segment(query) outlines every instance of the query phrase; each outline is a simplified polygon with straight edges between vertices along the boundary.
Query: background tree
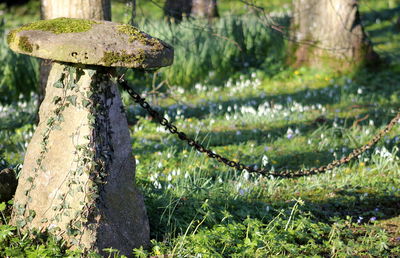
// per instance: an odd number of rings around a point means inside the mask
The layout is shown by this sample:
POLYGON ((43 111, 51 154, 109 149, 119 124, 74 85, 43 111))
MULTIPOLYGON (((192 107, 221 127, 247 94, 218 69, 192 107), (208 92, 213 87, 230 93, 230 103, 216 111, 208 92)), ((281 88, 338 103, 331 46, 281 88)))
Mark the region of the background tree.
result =
POLYGON ((164 13, 167 17, 172 18, 180 22, 184 16, 189 17, 189 16, 202 18, 206 18, 210 19, 219 16, 217 5, 217 0, 167 0, 164 7, 164 13))
POLYGON ((173 19, 176 21, 180 21, 182 20, 184 16, 189 17, 191 12, 192 6, 192 0, 168 0, 165 2, 164 9, 164 14, 169 20, 173 19))
POLYGON ((211 18, 218 17, 219 15, 217 5, 217 1, 215 0, 192 0, 192 6, 191 15, 195 17, 207 18, 211 18))
POLYGON ((293 41, 290 45, 291 57, 291 62, 297 66, 305 64, 315 66, 328 65, 337 68, 345 69, 364 64, 375 64, 379 61, 379 57, 373 50, 372 45, 365 33, 360 18, 357 1, 353 0, 293 0, 293 15, 291 29, 291 38, 293 41))
MULTIPOLYGON (((61 17, 76 18, 88 19, 103 20, 111 20, 111 4, 110 0, 41 0, 41 19, 52 19, 61 17)), ((47 79, 51 68, 51 60, 42 60, 40 68, 40 79, 39 102, 39 106, 42 101, 44 97, 45 93, 45 88, 47 83, 47 79)))

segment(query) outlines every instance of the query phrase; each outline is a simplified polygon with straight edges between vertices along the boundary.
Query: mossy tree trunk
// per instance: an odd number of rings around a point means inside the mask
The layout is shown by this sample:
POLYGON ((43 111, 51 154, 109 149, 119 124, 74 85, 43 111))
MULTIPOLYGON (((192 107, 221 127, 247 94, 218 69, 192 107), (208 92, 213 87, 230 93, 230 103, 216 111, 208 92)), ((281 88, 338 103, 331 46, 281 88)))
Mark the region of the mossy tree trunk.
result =
POLYGON ((365 33, 360 18, 357 1, 353 0, 293 0, 293 15, 291 29, 290 57, 290 62, 296 66, 306 65, 313 66, 329 66, 333 68, 345 69, 349 69, 363 65, 373 65, 379 63, 379 57, 373 50, 372 45, 365 33))
MULTIPOLYGON (((111 20, 111 4, 110 0, 41 0, 41 15, 42 19, 52 19, 61 17, 72 18, 90 19, 101 20, 111 20)), ((42 60, 40 67, 40 77, 39 100, 38 107, 44 99, 45 92, 45 88, 47 84, 47 80, 49 73, 51 69, 51 60, 42 60)))

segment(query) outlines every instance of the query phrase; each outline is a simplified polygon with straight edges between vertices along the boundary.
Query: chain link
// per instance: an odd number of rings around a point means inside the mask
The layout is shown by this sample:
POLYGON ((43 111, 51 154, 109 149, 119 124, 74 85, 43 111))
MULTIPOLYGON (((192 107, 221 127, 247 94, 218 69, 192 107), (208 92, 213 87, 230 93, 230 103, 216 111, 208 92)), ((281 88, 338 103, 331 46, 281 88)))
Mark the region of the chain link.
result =
POLYGON ((198 151, 205 154, 209 157, 216 160, 221 163, 241 171, 246 170, 251 173, 257 173, 268 176, 287 178, 292 178, 323 173, 345 164, 358 157, 366 151, 372 148, 376 143, 380 141, 383 136, 389 133, 392 129, 400 120, 400 111, 386 126, 386 127, 377 134, 366 144, 359 148, 355 149, 346 157, 339 160, 335 160, 328 164, 317 168, 294 170, 271 171, 264 169, 251 166, 245 165, 240 162, 230 160, 206 148, 201 144, 188 136, 183 132, 179 131, 176 126, 171 123, 158 112, 151 107, 148 102, 129 86, 127 82, 120 77, 117 82, 126 90, 136 103, 137 103, 151 115, 157 122, 163 126, 172 134, 176 134, 181 141, 186 141, 188 145, 194 148, 198 151))

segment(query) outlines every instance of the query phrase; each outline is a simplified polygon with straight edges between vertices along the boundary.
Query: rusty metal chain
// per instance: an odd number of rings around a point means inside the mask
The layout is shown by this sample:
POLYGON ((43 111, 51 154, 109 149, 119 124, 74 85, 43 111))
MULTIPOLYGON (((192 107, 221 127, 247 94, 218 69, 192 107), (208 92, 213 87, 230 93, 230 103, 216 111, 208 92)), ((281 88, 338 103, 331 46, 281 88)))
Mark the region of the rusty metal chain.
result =
POLYGON ((317 168, 294 170, 290 170, 272 171, 260 168, 256 168, 251 166, 245 165, 240 162, 230 160, 214 152, 188 136, 183 132, 179 131, 176 126, 171 123, 158 112, 151 107, 149 103, 130 87, 126 81, 121 78, 118 79, 118 83, 126 90, 136 103, 137 103, 151 115, 157 122, 163 126, 172 134, 176 134, 181 141, 186 141, 188 145, 194 148, 198 151, 205 154, 221 163, 241 171, 246 170, 251 173, 256 173, 264 175, 285 178, 294 178, 322 173, 345 164, 358 157, 363 153, 374 146, 378 142, 380 141, 383 136, 390 132, 395 125, 400 121, 400 111, 386 126, 386 127, 377 134, 366 144, 359 148, 355 149, 346 157, 339 160, 335 160, 328 164, 317 168))

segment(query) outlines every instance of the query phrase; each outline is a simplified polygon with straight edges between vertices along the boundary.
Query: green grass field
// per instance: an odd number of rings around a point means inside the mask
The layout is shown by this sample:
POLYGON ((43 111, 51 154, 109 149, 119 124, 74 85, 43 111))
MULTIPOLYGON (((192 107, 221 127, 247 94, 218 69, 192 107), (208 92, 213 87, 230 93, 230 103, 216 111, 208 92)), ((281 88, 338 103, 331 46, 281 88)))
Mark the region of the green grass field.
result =
MULTIPOLYGON (((266 177, 230 169, 188 147, 153 121, 123 93, 131 127, 133 154, 137 161, 137 183, 143 192, 150 221, 152 246, 150 250, 136 249, 133 254, 140 257, 170 255, 181 257, 400 257, 400 128, 399 124, 374 148, 348 164, 323 174, 293 179, 266 177)), ((214 65, 204 61, 188 65, 177 56, 175 67, 162 70, 156 79, 153 74, 129 74, 129 82, 138 86, 142 93, 179 128, 221 155, 249 164, 274 170, 316 167, 342 157, 369 141, 400 109, 400 32, 396 31, 395 22, 400 12, 400 0, 380 1, 361 1, 363 22, 376 50, 386 62, 381 68, 372 71, 364 69, 342 74, 328 69, 292 68, 284 66, 284 42, 276 36, 260 36, 269 46, 262 63, 239 59, 240 65, 225 66, 216 76, 205 68, 214 65), (192 78, 182 75, 171 85, 152 91, 156 85, 150 86, 152 80, 159 82, 185 69, 204 69, 192 78), (279 43, 282 48, 271 48, 279 43)), ((9 166, 18 168, 34 128, 32 121, 35 105, 34 100, 21 100, 9 105, 0 105, 0 168, 9 166)), ((22 235, 8 224, 10 205, 0 204, 0 257, 56 257, 78 256, 79 252, 66 251, 65 246, 50 236, 36 235, 22 235)), ((140 25, 153 35, 158 31, 150 26, 158 23, 162 14, 153 3, 145 2, 141 6, 143 15, 155 14, 153 21, 140 25)), ((225 14, 241 14, 243 5, 238 1, 221 1, 220 7, 225 14)), ((114 17, 120 21, 130 18, 123 1, 115 4, 114 17)), ((263 7, 281 12, 289 1, 276 1, 263 7)), ((245 26, 256 28, 257 21, 243 19, 252 24, 241 27, 249 39, 253 32, 245 26)), ((175 29, 196 30, 196 23, 184 23, 175 29)), ((160 37, 172 40, 166 30, 159 29, 160 37)), ((185 53, 186 48, 176 42, 177 54, 185 53)), ((200 42, 206 43, 208 36, 194 33, 200 42)), ((110 257, 118 257, 118 252, 111 251, 110 257)), ((233 59, 241 54, 232 51, 233 59)), ((264 49, 256 44, 254 48, 258 51, 264 49)), ((192 48, 189 56, 199 50, 192 48)), ((215 62, 229 62, 223 58, 215 62)), ((209 47, 210 55, 216 55, 209 47)))

